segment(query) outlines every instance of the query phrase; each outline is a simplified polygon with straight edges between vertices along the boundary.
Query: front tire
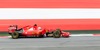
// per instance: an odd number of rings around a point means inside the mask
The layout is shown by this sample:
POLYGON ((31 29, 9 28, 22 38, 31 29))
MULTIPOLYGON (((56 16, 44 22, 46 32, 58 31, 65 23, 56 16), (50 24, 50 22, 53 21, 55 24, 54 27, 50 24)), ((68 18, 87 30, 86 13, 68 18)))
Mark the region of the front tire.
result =
POLYGON ((58 29, 53 32, 53 37, 56 38, 60 38, 61 35, 60 30, 61 29, 58 29))
POLYGON ((11 34, 12 38, 14 39, 18 39, 19 35, 19 33, 15 31, 15 32, 11 34))

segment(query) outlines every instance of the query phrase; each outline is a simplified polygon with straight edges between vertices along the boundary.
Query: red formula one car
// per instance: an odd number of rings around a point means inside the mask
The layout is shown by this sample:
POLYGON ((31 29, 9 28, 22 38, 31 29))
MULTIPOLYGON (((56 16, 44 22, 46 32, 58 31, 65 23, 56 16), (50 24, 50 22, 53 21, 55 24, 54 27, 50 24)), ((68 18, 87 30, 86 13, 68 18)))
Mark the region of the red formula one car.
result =
POLYGON ((18 30, 18 26, 16 25, 9 26, 8 31, 8 33, 13 37, 11 38, 16 39, 20 37, 52 37, 56 38, 65 37, 69 37, 70 33, 68 32, 61 31, 60 29, 53 30, 49 29, 51 30, 47 29, 46 29, 39 27, 35 24, 34 26, 30 26, 30 25, 23 27, 19 29, 18 30))

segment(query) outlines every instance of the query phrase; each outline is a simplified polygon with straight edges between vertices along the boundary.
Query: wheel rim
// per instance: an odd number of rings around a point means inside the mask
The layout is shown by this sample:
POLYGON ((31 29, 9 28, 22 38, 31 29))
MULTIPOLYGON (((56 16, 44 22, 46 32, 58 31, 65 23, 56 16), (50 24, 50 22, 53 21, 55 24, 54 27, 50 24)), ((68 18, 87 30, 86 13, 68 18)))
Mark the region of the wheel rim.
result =
POLYGON ((58 32, 59 33, 60 32, 56 31, 55 34, 55 36, 59 36, 58 32))
POLYGON ((57 38, 61 37, 60 36, 60 31, 58 30, 57 29, 54 33, 54 37, 57 38))
POLYGON ((12 33, 12 38, 18 38, 19 34, 17 32, 13 32, 15 33, 12 33))

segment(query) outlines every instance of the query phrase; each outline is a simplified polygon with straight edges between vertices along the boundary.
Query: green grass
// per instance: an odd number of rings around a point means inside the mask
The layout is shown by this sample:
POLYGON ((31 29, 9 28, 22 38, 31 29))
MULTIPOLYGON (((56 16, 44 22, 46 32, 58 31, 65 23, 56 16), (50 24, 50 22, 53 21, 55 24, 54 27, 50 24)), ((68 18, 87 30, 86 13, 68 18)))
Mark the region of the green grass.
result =
MULTIPOLYGON (((62 31, 69 32, 72 34, 100 34, 100 30, 64 30, 62 31)), ((6 32, 0 32, 0 36, 11 36, 6 32)))
POLYGON ((0 32, 0 36, 11 36, 6 32, 0 32))

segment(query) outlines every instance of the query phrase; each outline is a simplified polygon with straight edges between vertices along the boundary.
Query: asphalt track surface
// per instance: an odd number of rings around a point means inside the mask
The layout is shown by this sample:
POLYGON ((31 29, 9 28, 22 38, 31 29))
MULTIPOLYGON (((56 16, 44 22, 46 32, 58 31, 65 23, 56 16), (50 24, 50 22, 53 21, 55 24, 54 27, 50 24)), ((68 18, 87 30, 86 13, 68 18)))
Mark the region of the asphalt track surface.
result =
POLYGON ((0 38, 0 50, 100 50, 100 36, 95 36, 97 37, 93 36, 72 36, 74 37, 64 38, 56 38, 58 39, 52 38, 21 38, 17 39, 5 38, 0 38))

